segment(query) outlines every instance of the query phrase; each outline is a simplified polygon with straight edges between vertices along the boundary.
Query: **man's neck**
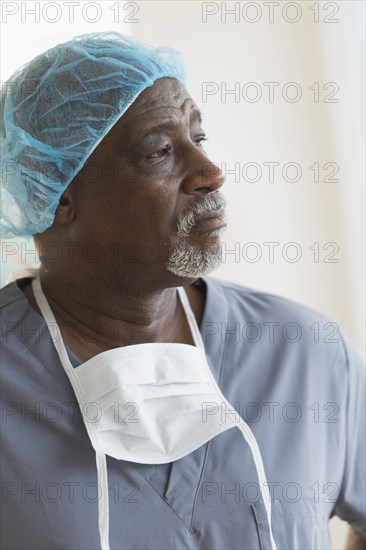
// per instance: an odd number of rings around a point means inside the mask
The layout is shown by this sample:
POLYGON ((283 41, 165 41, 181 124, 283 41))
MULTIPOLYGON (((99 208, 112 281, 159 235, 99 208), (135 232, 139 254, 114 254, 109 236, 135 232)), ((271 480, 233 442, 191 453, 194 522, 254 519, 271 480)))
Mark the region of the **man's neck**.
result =
MULTIPOLYGON (((109 349, 135 344, 158 342, 184 343, 193 345, 193 338, 182 306, 175 288, 167 288, 162 291, 137 297, 126 296, 121 293, 117 296, 97 290, 74 288, 53 285, 48 280, 42 280, 42 287, 51 308, 60 327, 65 345, 83 362, 100 353, 109 349)), ((185 289, 198 326, 201 324, 205 302, 204 287, 189 284, 185 289)), ((29 282, 21 287, 32 308, 41 314, 33 294, 32 288, 29 282)))

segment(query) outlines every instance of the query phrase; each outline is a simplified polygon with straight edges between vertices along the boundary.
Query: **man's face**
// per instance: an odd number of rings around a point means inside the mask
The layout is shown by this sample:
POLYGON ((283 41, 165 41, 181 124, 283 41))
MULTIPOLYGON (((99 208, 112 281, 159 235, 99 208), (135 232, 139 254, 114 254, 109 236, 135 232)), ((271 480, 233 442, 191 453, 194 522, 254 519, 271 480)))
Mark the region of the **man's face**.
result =
POLYGON ((197 107, 181 83, 174 79, 163 78, 142 93, 115 125, 90 156, 74 188, 77 211, 73 237, 84 242, 96 242, 103 250, 103 255, 114 260, 107 266, 113 279, 134 269, 138 277, 156 277, 167 284, 168 277, 173 285, 177 277, 194 279, 216 268, 220 262, 219 236, 225 225, 223 214, 224 199, 218 191, 223 183, 223 177, 218 167, 209 161, 202 147, 204 136, 197 107))

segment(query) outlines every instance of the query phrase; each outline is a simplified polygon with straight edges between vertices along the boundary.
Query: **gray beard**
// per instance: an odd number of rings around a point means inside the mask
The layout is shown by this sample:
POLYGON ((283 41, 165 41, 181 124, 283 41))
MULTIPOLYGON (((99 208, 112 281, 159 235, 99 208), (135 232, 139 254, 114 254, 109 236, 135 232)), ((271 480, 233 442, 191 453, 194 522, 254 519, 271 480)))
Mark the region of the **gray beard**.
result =
POLYGON ((226 201, 219 191, 200 198, 193 206, 190 211, 180 215, 177 225, 177 235, 182 238, 181 242, 172 250, 168 257, 167 264, 167 270, 180 277, 197 278, 205 275, 217 269, 220 265, 222 261, 222 254, 221 243, 218 238, 225 229, 216 229, 206 235, 208 238, 217 237, 216 242, 211 242, 203 243, 202 247, 199 251, 186 240, 195 224, 194 219, 196 215, 202 214, 219 208, 226 205, 226 201))
MULTIPOLYGON (((222 260, 221 243, 213 243, 205 245, 199 251, 186 241, 182 241, 171 253, 168 258, 167 267, 168 271, 180 277, 197 278, 205 275, 217 269, 220 265, 222 260)), ((213 235, 213 232, 208 235, 213 235)))

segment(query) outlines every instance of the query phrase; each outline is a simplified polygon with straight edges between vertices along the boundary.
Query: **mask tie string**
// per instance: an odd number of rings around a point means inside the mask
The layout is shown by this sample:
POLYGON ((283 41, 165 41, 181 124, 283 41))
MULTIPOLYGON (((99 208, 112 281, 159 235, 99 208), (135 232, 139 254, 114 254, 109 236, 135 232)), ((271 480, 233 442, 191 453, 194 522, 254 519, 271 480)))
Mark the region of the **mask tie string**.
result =
POLYGON ((258 444, 253 433, 250 428, 243 419, 239 415, 239 423, 237 427, 242 433, 245 440, 249 446, 253 457, 256 469, 260 487, 260 492, 262 495, 268 520, 269 532, 272 550, 277 550, 272 531, 271 518, 271 499, 262 459, 258 444))
POLYGON ((98 487, 98 492, 100 489, 100 493, 98 497, 98 518, 101 549, 104 550, 110 550, 109 541, 109 506, 108 483, 108 476, 106 460, 106 456, 104 453, 96 452, 97 477, 98 487))

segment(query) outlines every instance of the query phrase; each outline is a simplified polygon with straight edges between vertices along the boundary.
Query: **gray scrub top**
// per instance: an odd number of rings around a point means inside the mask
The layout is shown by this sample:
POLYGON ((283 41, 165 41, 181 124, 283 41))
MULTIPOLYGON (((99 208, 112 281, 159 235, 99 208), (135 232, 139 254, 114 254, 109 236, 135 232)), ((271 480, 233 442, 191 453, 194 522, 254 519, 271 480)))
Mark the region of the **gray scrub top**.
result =
MULTIPOLYGON (((206 288, 206 304, 200 329, 210 367, 223 393, 251 427, 260 448, 272 501, 272 530, 278 549, 330 549, 331 545, 327 521, 335 514, 365 533, 365 371, 361 359, 348 339, 324 316, 285 298, 208 278, 198 280, 206 288)), ((3 550, 18 549, 99 549, 97 476, 94 451, 90 442, 71 386, 60 362, 44 320, 32 309, 16 282, 2 288, 2 346, 1 369, 2 401, 2 497, 1 546, 3 550)), ((194 549, 233 550, 270 548, 268 523, 252 455, 239 430, 235 428, 222 433, 189 455, 170 464, 146 465, 108 458, 111 549, 194 549)), ((70 359, 75 369, 80 363, 70 351, 70 359)))

